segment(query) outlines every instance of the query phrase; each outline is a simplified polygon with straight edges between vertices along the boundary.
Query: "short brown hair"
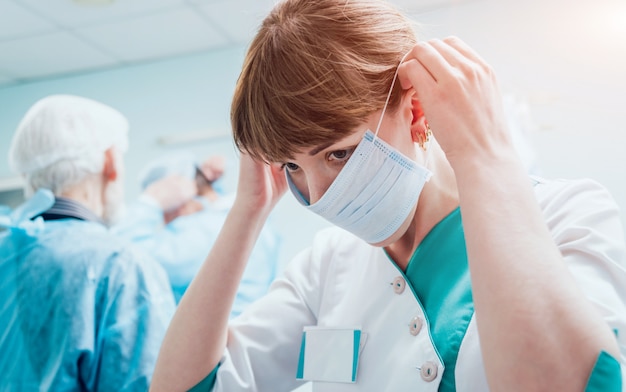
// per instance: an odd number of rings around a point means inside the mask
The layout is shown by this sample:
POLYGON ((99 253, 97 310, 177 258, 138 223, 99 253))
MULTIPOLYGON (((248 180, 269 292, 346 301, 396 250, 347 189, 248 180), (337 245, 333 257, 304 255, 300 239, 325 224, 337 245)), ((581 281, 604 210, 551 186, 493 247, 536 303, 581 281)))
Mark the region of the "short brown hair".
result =
MULTIPOLYGON (((235 91, 231 109, 231 119, 236 147, 256 157, 271 162, 278 162, 292 158, 295 153, 320 144, 336 142, 349 134, 372 113, 382 108, 396 69, 402 57, 417 42, 412 22, 386 2, 374 0, 286 0, 277 5, 264 20, 247 53, 235 91)), ((390 103, 391 110, 399 103, 400 87, 397 82, 390 103)))

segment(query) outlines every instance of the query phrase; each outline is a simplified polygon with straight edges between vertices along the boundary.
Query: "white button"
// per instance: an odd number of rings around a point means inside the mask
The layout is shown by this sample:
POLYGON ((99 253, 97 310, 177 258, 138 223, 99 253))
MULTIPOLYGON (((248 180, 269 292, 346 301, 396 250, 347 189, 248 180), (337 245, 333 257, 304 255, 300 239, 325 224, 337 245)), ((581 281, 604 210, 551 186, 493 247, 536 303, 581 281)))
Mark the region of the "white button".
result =
POLYGON ((409 324, 410 333, 414 336, 418 335, 422 327, 423 323, 422 319, 421 318, 416 316, 417 317, 412 318, 409 324))
POLYGON ((434 380, 437 376, 438 368, 436 364, 432 362, 428 361, 421 366, 420 371, 421 376, 424 381, 430 382, 434 380))
POLYGON ((400 276, 399 276, 394 279, 392 283, 393 289, 396 294, 401 294, 405 289, 406 283, 404 279, 400 276))

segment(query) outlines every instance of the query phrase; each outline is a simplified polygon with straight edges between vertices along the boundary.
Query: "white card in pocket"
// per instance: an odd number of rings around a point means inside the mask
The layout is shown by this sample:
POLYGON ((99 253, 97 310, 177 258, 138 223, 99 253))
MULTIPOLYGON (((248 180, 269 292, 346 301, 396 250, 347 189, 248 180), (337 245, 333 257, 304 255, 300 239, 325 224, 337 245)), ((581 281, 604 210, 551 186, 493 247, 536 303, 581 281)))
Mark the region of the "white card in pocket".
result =
POLYGON ((361 330, 357 328, 312 327, 304 327, 297 375, 298 379, 313 381, 355 383, 356 379, 361 339, 361 330))

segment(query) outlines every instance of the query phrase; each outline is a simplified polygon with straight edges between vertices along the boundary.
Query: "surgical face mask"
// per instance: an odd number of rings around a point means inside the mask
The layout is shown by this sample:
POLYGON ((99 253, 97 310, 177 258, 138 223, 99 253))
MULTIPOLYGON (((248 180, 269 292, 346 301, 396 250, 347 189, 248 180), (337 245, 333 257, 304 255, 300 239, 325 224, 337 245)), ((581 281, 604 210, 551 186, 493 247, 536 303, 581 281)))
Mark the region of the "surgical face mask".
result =
POLYGON ((401 226, 408 217, 416 203, 424 186, 432 174, 429 170, 413 161, 379 138, 377 136, 397 75, 397 70, 375 133, 368 130, 338 175, 324 194, 316 203, 310 205, 297 188, 286 171, 288 185, 297 200, 309 210, 319 215, 335 225, 343 228, 371 244, 383 242, 392 236, 401 226))

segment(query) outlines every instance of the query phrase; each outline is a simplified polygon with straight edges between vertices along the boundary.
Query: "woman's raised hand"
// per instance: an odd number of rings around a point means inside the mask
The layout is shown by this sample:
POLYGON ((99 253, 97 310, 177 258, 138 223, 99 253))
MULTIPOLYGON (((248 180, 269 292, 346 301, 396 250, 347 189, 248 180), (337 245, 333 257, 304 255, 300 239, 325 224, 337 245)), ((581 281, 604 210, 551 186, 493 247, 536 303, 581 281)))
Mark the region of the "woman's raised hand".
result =
POLYGON ((246 206, 268 214, 285 192, 287 188, 286 179, 284 173, 279 164, 269 164, 253 158, 248 153, 242 153, 240 161, 240 170, 237 194, 237 200, 246 206))
POLYGON ((445 153, 453 168, 472 162, 487 163, 493 158, 509 152, 513 147, 507 131, 499 88, 492 68, 466 44, 456 37, 417 43, 400 66, 398 74, 400 83, 404 89, 414 88, 424 109, 425 115, 434 135, 445 153))

